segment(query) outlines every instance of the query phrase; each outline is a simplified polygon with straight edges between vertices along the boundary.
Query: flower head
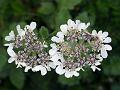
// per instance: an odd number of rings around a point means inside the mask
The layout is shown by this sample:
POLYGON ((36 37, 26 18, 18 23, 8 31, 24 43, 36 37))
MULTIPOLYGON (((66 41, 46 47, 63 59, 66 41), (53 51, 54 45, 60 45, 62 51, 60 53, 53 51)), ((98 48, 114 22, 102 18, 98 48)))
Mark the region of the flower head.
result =
POLYGON ((52 70, 50 69, 55 67, 54 66, 51 60, 50 59, 49 53, 47 53, 46 48, 47 44, 46 46, 44 42, 40 42, 42 41, 37 37, 33 31, 36 27, 36 23, 32 21, 30 25, 26 25, 24 29, 21 29, 20 25, 18 25, 16 26, 18 33, 16 36, 12 30, 11 33, 10 31, 9 36, 4 37, 6 38, 4 39, 11 42, 9 44, 5 44, 5 46, 9 46, 8 47, 7 51, 10 57, 8 61, 10 63, 12 63, 14 60, 17 67, 17 68, 20 67, 25 67, 25 72, 26 72, 30 69, 34 72, 41 71, 41 75, 46 75, 44 74, 48 73, 46 72, 52 70))
POLYGON ((108 54, 107 51, 113 50, 111 49, 113 48, 109 45, 107 44, 110 43, 112 41, 110 37, 108 37, 108 32, 105 32, 99 31, 97 34, 96 30, 93 30, 92 33, 92 35, 97 36, 99 38, 101 45, 99 48, 99 49, 101 53, 101 55, 103 58, 107 58, 108 54))
POLYGON ((107 32, 101 33, 101 31, 97 34, 96 30, 91 33, 90 32, 89 33, 87 29, 90 24, 91 23, 84 24, 86 23, 83 23, 78 20, 75 22, 70 19, 69 19, 67 23, 60 26, 61 31, 58 32, 57 35, 52 37, 51 40, 55 43, 51 44, 51 48, 52 47, 49 51, 50 57, 51 55, 51 60, 55 63, 56 67, 56 73, 60 75, 65 74, 65 77, 69 78, 73 76, 79 76, 79 75, 78 71, 83 70, 85 69, 82 69, 86 66, 90 66, 90 67, 94 72, 96 69, 99 70, 101 69, 96 66, 100 65, 103 59, 104 58, 102 54, 104 49, 104 54, 106 50, 111 50, 111 47, 108 45, 104 45, 104 43, 108 43, 111 42, 111 38, 106 36, 108 36, 108 34, 107 32), (101 54, 100 52, 101 50, 101 54))

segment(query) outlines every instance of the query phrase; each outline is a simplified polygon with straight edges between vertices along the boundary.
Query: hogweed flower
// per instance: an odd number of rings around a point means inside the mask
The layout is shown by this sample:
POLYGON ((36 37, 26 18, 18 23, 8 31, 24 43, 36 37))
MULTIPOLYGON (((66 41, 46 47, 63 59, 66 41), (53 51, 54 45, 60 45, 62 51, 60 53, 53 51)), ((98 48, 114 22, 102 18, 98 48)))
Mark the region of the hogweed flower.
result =
POLYGON ((50 59, 49 53, 47 53, 45 42, 41 42, 39 38, 37 37, 33 31, 36 27, 36 23, 32 21, 30 25, 26 25, 24 29, 21 29, 20 25, 18 25, 16 26, 18 33, 16 36, 12 30, 9 34, 9 36, 7 36, 6 35, 5 40, 10 42, 9 43, 4 45, 9 47, 8 48, 7 51, 10 57, 8 61, 10 63, 12 63, 14 60, 17 67, 17 68, 20 67, 25 67, 25 72, 26 72, 30 69, 34 72, 41 71, 41 75, 44 75, 48 72, 46 71, 51 71, 51 68, 54 68, 54 66, 51 60, 50 59))
POLYGON ((75 22, 70 19, 69 19, 67 23, 60 26, 61 31, 58 32, 57 35, 52 37, 51 40, 55 43, 51 44, 52 49, 49 50, 49 53, 51 57, 51 59, 54 63, 56 65, 55 72, 60 75, 65 74, 65 77, 69 78, 73 76, 79 76, 79 75, 78 71, 83 70, 85 69, 82 69, 86 66, 89 66, 94 72, 97 68, 97 70, 102 70, 96 66, 100 65, 103 59, 103 58, 107 58, 108 54, 107 55, 107 50, 112 50, 112 47, 109 45, 107 44, 111 42, 111 38, 110 37, 106 37, 108 36, 108 32, 104 32, 100 31, 97 33, 94 29, 91 34, 87 29, 90 24, 91 23, 84 24, 86 23, 83 23, 78 20, 75 22))

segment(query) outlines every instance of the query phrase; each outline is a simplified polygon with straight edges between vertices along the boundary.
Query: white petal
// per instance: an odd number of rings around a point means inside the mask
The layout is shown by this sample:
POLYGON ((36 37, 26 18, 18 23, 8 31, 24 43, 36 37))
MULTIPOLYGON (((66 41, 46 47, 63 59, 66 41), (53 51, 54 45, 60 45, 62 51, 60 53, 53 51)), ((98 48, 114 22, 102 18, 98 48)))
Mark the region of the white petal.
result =
POLYGON ((90 27, 90 25, 89 21, 86 26, 86 29, 89 25, 90 27))
POLYGON ((99 31, 98 34, 98 36, 102 37, 102 31, 99 31))
POLYGON ((50 67, 45 65, 45 68, 48 70, 46 71, 51 71, 51 68, 50 67))
POLYGON ((60 28, 62 32, 63 32, 66 36, 68 27, 65 23, 64 25, 61 25, 60 28))
POLYGON ((98 60, 95 64, 97 66, 101 64, 98 60))
POLYGON ((9 46, 7 50, 8 54, 12 57, 17 57, 16 53, 13 51, 13 47, 11 47, 9 46))
POLYGON ((105 38, 106 39, 102 42, 106 43, 110 43, 112 41, 110 37, 109 37, 105 38))
POLYGON ((103 32, 102 36, 105 38, 108 36, 108 32, 103 32))
POLYGON ((11 41, 11 37, 10 36, 6 36, 5 39, 7 41, 11 41))
POLYGON ((6 36, 5 39, 7 41, 15 40, 15 35, 13 31, 12 30, 9 34, 9 36, 6 36))
POLYGON ((99 53, 96 57, 98 59, 100 60, 98 61, 102 61, 103 59, 99 53))
POLYGON ((107 44, 103 46, 106 48, 104 49, 108 50, 112 50, 112 47, 109 45, 107 44))
POLYGON ((54 42, 55 42, 59 43, 60 41, 60 39, 58 37, 54 36, 50 39, 54 42))
POLYGON ((76 68, 76 71, 80 71, 81 68, 76 68))
MULTIPOLYGON (((17 65, 16 69, 17 68, 21 67, 20 68, 22 67, 20 62, 17 62, 16 66, 17 65)), ((16 61, 15 62, 16 64, 16 61)))
POLYGON ((81 29, 85 30, 90 24, 91 23, 87 23, 87 25, 84 23, 80 23, 79 25, 79 29, 81 29))
POLYGON ((95 30, 93 30, 92 33, 92 35, 97 35, 97 31, 95 30))
POLYGON ((53 55, 57 53, 56 50, 52 49, 50 49, 49 52, 50 55, 53 55))
POLYGON ((91 68, 95 73, 96 67, 96 66, 91 66, 91 68))
POLYGON ((61 75, 65 73, 65 71, 62 66, 58 66, 55 71, 56 71, 57 74, 61 75))
POLYGON ((79 28, 80 29, 84 29, 85 27, 85 23, 80 23, 79 28))
POLYGON ((76 26, 75 22, 70 19, 67 21, 67 22, 69 29, 75 29, 76 27, 76 26))
POLYGON ((41 74, 42 76, 48 73, 47 72, 47 71, 45 67, 41 66, 41 74))
POLYGON ((8 46, 13 47, 14 45, 14 43, 10 43, 8 44, 4 44, 4 46, 8 46))
POLYGON ((49 45, 53 48, 51 49, 53 49, 57 51, 57 47, 55 43, 53 43, 49 45))
POLYGON ((22 29, 21 28, 20 25, 17 25, 16 28, 18 30, 22 29))
POLYGON ((15 36, 14 31, 11 31, 9 34, 9 35, 14 37, 15 36))
POLYGON ((9 46, 11 44, 4 44, 4 46, 9 46))
POLYGON ((49 45, 44 45, 45 48, 49 47, 47 46, 49 45))
POLYGON ((57 35, 60 39, 63 39, 64 38, 64 34, 62 32, 58 32, 57 35))
POLYGON ((30 27, 31 30, 34 30, 36 27, 36 22, 31 22, 30 27))
POLYGON ((57 54, 55 54, 55 56, 54 54, 50 60, 54 61, 54 62, 59 60, 61 57, 57 54))
POLYGON ((87 23, 84 27, 83 30, 87 29, 90 24, 91 23, 87 23))
POLYGON ((26 31, 28 29, 30 29, 30 26, 28 25, 26 25, 24 29, 26 31))
POLYGON ((61 65, 61 62, 59 61, 55 61, 53 62, 55 66, 57 66, 61 65))
POLYGON ((17 59, 15 58, 10 57, 8 60, 8 63, 11 63, 17 59))
POLYGON ((103 58, 107 58, 108 54, 106 50, 101 50, 101 55, 103 58))
POLYGON ((33 67, 32 70, 34 72, 40 71, 41 69, 40 65, 33 67))
POLYGON ((74 74, 68 71, 65 72, 65 77, 68 78, 72 77, 73 75, 74 74))
POLYGON ((99 72, 101 69, 93 65, 92 67, 91 65, 91 69, 95 72, 96 68, 99 72))
POLYGON ((24 68, 26 69, 23 71, 28 72, 29 68, 30 70, 31 68, 32 67, 28 66, 24 68))
POLYGON ((25 35, 25 31, 22 29, 21 29, 20 25, 18 25, 16 26, 18 33, 21 37, 25 35))
POLYGON ((21 64, 24 68, 26 65, 26 63, 22 62, 21 63, 21 64))
POLYGON ((80 20, 76 20, 76 22, 75 22, 77 26, 80 24, 80 20))
POLYGON ((79 73, 75 71, 73 73, 75 74, 73 75, 77 77, 78 75, 79 77, 79 73))
POLYGON ((55 69, 56 65, 52 62, 50 62, 49 65, 51 68, 55 69))

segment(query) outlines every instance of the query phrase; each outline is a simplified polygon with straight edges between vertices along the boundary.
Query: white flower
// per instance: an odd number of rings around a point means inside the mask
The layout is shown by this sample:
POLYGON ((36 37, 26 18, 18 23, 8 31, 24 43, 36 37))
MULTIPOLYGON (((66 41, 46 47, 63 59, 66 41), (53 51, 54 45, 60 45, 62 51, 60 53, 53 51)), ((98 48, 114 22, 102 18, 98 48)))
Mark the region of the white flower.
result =
POLYGON ((30 25, 26 25, 26 27, 30 32, 34 32, 33 31, 36 27, 36 22, 31 22, 30 25))
POLYGON ((59 65, 61 63, 57 61, 59 60, 59 59, 63 61, 63 58, 60 52, 59 53, 57 47, 55 43, 51 44, 50 46, 53 48, 49 50, 49 53, 51 57, 51 58, 49 59, 53 61, 55 65, 59 65))
POLYGON ((52 56, 55 56, 53 55, 57 54, 57 49, 58 51, 56 44, 54 42, 53 44, 49 45, 53 48, 49 50, 49 54, 52 56))
POLYGON ((11 31, 9 34, 9 36, 6 36, 5 39, 7 41, 14 41, 15 40, 15 36, 14 31, 11 31))
POLYGON ((104 58, 107 58, 108 56, 107 50, 108 51, 112 50, 112 47, 109 45, 107 44, 103 45, 105 44, 102 44, 101 52, 101 56, 104 58))
POLYGON ((99 31, 98 34, 96 30, 93 30, 92 33, 92 35, 97 35, 103 44, 104 43, 110 43, 112 41, 110 37, 108 37, 108 32, 105 32, 99 31))
POLYGON ((101 69, 96 66, 101 65, 101 63, 103 59, 100 55, 99 53, 96 57, 97 60, 95 61, 96 62, 91 65, 91 69, 95 72, 96 68, 99 72, 101 69))
POLYGON ((56 67, 56 70, 55 68, 56 73, 60 75, 65 74, 66 79, 67 78, 70 78, 74 76, 77 76, 75 77, 79 76, 79 75, 78 71, 83 68, 77 68, 73 70, 69 70, 69 69, 64 67, 62 62, 61 64, 56 67))
POLYGON ((110 43, 112 41, 110 37, 108 37, 108 32, 105 32, 99 31, 97 34, 96 30, 93 30, 92 33, 92 35, 98 36, 101 41, 102 44, 100 49, 101 55, 103 58, 107 58, 108 55, 107 50, 109 51, 112 50, 112 47, 109 45, 105 43, 110 43))
POLYGON ((79 30, 79 31, 87 29, 90 24, 90 23, 85 24, 85 23, 80 22, 80 20, 76 20, 76 22, 75 22, 70 19, 67 21, 67 24, 64 24, 60 26, 61 31, 65 34, 63 35, 66 35, 68 31, 73 30, 79 30))
POLYGON ((95 66, 97 65, 92 65, 91 68, 95 73, 96 68, 99 72, 101 69, 99 68, 95 66))
POLYGON ((27 71, 33 67, 27 66, 26 66, 24 71, 27 72, 29 72, 27 71))
POLYGON ((17 60, 17 56, 15 52, 14 53, 12 44, 10 44, 7 50, 8 53, 10 57, 8 60, 8 63, 12 63, 13 61, 17 60))
POLYGON ((36 72, 34 71, 38 72, 36 71, 41 71, 41 75, 43 75, 47 74, 47 69, 41 65, 37 65, 39 66, 34 66, 36 67, 32 68, 32 71, 36 72))
POLYGON ((55 64, 54 66, 53 62, 49 62, 46 66, 45 64, 34 66, 36 67, 31 68, 33 72, 36 72, 41 71, 41 74, 42 76, 47 74, 47 71, 51 71, 51 68, 55 68, 55 64))
POLYGON ((76 20, 77 29, 80 31, 82 30, 86 30, 90 24, 90 23, 85 24, 85 23, 80 22, 80 20, 76 20))
POLYGON ((21 38, 22 39, 25 34, 25 30, 21 29, 20 25, 17 25, 16 28, 18 32, 18 34, 21 38))
POLYGON ((58 32, 57 35, 52 37, 51 40, 54 42, 59 43, 64 41, 64 34, 62 32, 58 32))

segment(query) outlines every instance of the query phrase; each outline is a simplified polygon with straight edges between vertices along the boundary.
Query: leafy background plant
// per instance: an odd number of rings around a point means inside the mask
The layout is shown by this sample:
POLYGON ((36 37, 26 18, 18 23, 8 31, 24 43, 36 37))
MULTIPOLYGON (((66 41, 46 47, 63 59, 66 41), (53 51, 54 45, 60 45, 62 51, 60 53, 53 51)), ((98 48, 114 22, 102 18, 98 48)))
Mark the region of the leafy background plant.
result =
POLYGON ((67 0, 0 0, 0 90, 88 90, 120 90, 120 45, 119 47, 120 41, 120 0, 67 0), (74 20, 79 19, 84 22, 90 22, 91 24, 90 31, 93 29, 99 30, 108 31, 110 35, 111 38, 112 36, 112 41, 111 46, 112 44, 113 49, 109 54, 109 58, 103 61, 101 67, 102 71, 93 73, 92 70, 86 68, 84 72, 80 70, 80 76, 69 79, 65 78, 62 76, 57 75, 54 71, 50 72, 45 76, 41 76, 39 72, 35 73, 31 72, 25 73, 23 69, 16 69, 16 67, 14 63, 10 64, 7 63, 7 59, 9 58, 6 51, 7 48, 2 45, 5 43, 4 37, 12 30, 15 30, 16 25, 19 24, 23 26, 26 24, 28 24, 32 21, 38 22, 37 23, 37 31, 36 31, 40 37, 41 38, 46 40, 50 39, 52 35, 55 35, 58 30, 60 25, 66 23, 69 18, 73 19, 74 20), (47 35, 48 37, 45 36, 47 35))

